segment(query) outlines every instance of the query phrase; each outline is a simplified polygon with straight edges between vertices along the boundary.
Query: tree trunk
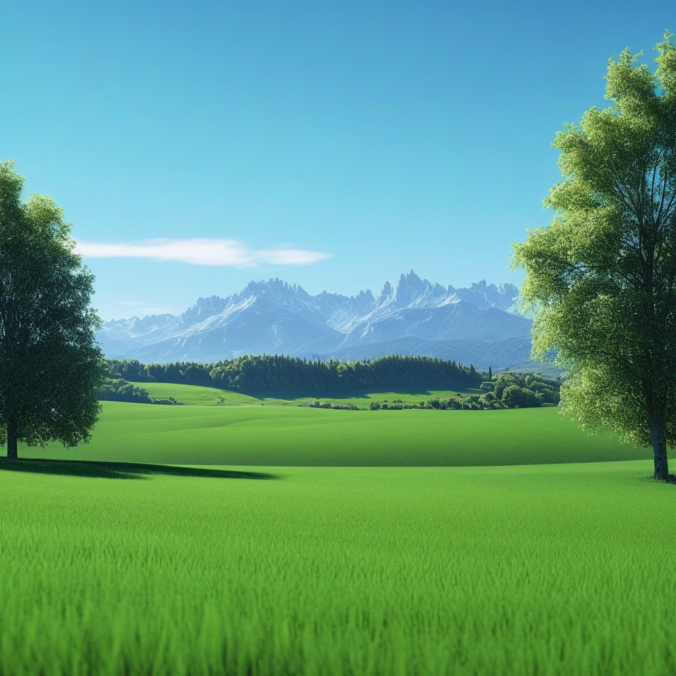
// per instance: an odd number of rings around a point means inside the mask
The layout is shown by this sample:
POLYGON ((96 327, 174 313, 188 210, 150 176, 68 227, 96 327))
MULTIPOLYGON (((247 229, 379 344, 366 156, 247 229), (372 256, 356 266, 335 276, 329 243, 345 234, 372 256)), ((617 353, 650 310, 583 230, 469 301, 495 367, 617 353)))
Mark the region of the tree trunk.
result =
POLYGON ((14 460, 18 459, 18 441, 16 432, 12 424, 10 422, 7 427, 7 459, 14 460))
POLYGON ((650 426, 654 456, 654 478, 667 481, 669 477, 666 436, 666 425, 663 421, 652 418, 650 422, 650 426))

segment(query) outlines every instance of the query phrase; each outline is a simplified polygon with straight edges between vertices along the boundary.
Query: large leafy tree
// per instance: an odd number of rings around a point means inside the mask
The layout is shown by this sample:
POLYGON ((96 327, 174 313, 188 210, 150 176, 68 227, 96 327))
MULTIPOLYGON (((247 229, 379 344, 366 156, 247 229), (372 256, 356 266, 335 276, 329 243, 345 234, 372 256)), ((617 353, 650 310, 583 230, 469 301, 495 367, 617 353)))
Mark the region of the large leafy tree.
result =
POLYGON ((7 444, 8 458, 17 458, 17 441, 22 440, 31 445, 43 445, 50 441, 57 441, 71 447, 87 439, 100 411, 95 392, 102 375, 100 351, 95 341, 95 332, 100 322, 90 306, 94 278, 74 251, 69 226, 63 219, 63 211, 48 197, 36 195, 24 203, 21 198, 24 179, 15 172, 11 162, 0 163, 0 435, 7 444))
POLYGON ((657 67, 654 72, 627 49, 608 65, 606 96, 613 105, 605 109, 589 108, 579 124, 569 125, 555 137, 554 146, 560 150, 559 163, 563 177, 544 202, 555 212, 550 226, 530 231, 525 243, 515 245, 514 262, 527 270, 522 295, 526 305, 537 312, 534 327, 534 353, 541 358, 554 349, 560 362, 571 366, 571 376, 562 389, 562 407, 588 428, 610 427, 631 442, 653 448, 655 478, 668 479, 667 446, 676 443, 676 51, 669 32, 657 46, 657 67))

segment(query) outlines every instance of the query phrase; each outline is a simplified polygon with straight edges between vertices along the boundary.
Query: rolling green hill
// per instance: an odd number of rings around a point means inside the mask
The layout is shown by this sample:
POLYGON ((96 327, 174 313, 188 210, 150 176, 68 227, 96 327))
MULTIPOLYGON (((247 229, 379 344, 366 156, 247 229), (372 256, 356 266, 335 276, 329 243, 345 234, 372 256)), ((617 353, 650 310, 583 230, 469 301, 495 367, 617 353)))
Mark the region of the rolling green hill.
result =
POLYGON ((404 399, 411 402, 425 401, 431 398, 448 398, 459 394, 482 394, 479 388, 467 388, 462 386, 449 390, 398 387, 396 392, 389 390, 376 391, 372 390, 323 390, 316 393, 284 392, 276 396, 270 396, 264 393, 243 393, 239 391, 209 386, 150 382, 132 382, 132 384, 147 390, 151 397, 165 399, 171 397, 186 405, 260 405, 260 404, 289 406, 311 401, 315 398, 332 403, 350 403, 366 409, 371 401, 381 400, 404 399))
POLYGON ((194 406, 237 405, 260 405, 261 400, 238 391, 225 389, 209 386, 167 383, 143 382, 132 382, 132 384, 147 391, 152 398, 165 399, 172 397, 183 404, 194 406))
POLYGON ((344 411, 272 406, 188 407, 104 402, 102 415, 90 444, 69 451, 59 446, 20 450, 22 456, 181 464, 299 466, 443 466, 500 465, 624 460, 650 457, 647 451, 621 444, 609 435, 588 436, 552 408, 487 411, 344 411))

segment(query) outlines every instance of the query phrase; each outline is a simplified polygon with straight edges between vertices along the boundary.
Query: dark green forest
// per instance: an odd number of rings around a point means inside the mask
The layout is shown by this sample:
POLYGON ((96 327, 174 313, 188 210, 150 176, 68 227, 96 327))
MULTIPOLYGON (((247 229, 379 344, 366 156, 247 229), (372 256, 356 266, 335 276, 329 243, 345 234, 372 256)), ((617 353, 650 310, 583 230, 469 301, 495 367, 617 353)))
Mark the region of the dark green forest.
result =
POLYGON ((157 382, 193 384, 210 384, 242 391, 266 392, 293 391, 312 392, 324 390, 366 388, 385 388, 399 386, 417 386, 431 388, 445 388, 457 386, 478 387, 484 379, 472 366, 466 367, 455 362, 426 357, 393 355, 368 361, 343 362, 338 360, 314 361, 280 355, 244 356, 211 364, 191 362, 177 362, 165 364, 143 364, 135 360, 106 360, 107 378, 138 382, 157 382))

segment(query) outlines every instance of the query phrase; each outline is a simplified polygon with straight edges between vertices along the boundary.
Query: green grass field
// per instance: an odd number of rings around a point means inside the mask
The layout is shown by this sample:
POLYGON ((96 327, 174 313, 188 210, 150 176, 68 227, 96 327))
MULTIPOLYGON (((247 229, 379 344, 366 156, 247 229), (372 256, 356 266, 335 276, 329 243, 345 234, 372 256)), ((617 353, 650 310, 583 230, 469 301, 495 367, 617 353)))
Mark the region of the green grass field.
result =
POLYGON ((46 450, 21 448, 23 456, 115 461, 183 464, 293 466, 443 466, 498 465, 626 460, 648 457, 646 452, 620 443, 608 435, 589 436, 552 408, 486 411, 443 411, 421 410, 391 411, 350 411, 268 406, 214 407, 182 407, 104 402, 102 415, 90 444, 69 451, 58 446, 46 450))
MULTIPOLYGON (((19 448, 22 462, 0 462, 0 670, 1 676, 119 676, 233 674, 244 676, 410 674, 419 676, 492 674, 657 676, 676 672, 676 583, 670 572, 676 562, 670 523, 676 515, 676 487, 651 481, 649 453, 619 443, 610 435, 588 436, 552 408, 491 411, 342 411, 266 405, 160 406, 106 402, 90 444, 72 450, 19 448)), ((188 393, 196 404, 207 388, 188 393)))
MULTIPOLYGON (((431 468, 270 468, 276 479, 258 480, 252 470, 241 479, 216 470, 213 477, 148 473, 128 467, 91 472, 103 476, 128 476, 128 480, 28 473, 0 464, 0 672, 3 676, 68 675, 324 674, 328 675, 415 674, 660 675, 676 671, 676 556, 671 527, 676 514, 675 487, 639 479, 650 472, 650 461, 515 467, 431 468)), ((60 463, 50 471, 73 472, 70 463, 60 463)))
POLYGON ((272 397, 264 393, 243 393, 238 391, 208 386, 164 383, 133 382, 136 386, 146 389, 153 398, 173 398, 187 405, 265 405, 288 406, 310 402, 316 398, 333 403, 350 403, 366 409, 371 401, 401 399, 415 403, 433 398, 447 398, 454 397, 458 394, 482 394, 479 388, 468 388, 461 386, 447 390, 399 387, 395 392, 390 389, 378 391, 352 390, 323 390, 316 393, 282 392, 272 397))
POLYGON ((238 405, 260 405, 261 400, 234 390, 229 390, 207 386, 165 383, 132 382, 136 386, 147 390, 151 397, 163 399, 173 397, 178 401, 186 405, 207 406, 223 405, 227 406, 238 405))

